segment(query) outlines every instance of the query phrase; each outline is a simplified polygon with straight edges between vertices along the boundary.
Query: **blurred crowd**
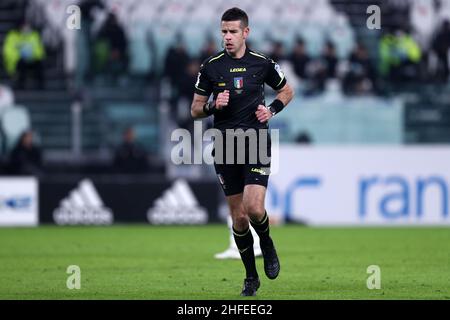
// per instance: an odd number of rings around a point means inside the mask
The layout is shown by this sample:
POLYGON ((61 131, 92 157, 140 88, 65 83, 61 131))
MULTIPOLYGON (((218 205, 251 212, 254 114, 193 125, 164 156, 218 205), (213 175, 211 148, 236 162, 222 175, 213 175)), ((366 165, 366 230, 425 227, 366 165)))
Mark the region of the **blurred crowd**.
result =
MULTIPOLYGON (((326 38, 316 54, 311 54, 311 42, 297 32, 291 46, 280 40, 268 37, 263 52, 281 65, 287 76, 295 85, 297 92, 306 96, 319 95, 326 91, 330 82, 338 85, 342 93, 349 96, 362 95, 383 95, 386 85, 434 83, 449 84, 450 22, 446 17, 426 22, 427 12, 432 7, 419 1, 391 1, 394 5, 407 10, 418 4, 418 16, 411 15, 411 21, 399 21, 398 25, 383 27, 374 39, 375 45, 368 46, 369 41, 359 34, 347 54, 342 55, 336 45, 336 39, 326 38)), ((139 38, 126 27, 116 8, 107 5, 102 0, 79 0, 83 29, 71 33, 64 28, 65 36, 76 37, 76 41, 59 41, 65 45, 56 45, 50 41, 59 38, 45 27, 47 21, 39 16, 39 1, 17 1, 33 11, 31 20, 29 14, 24 14, 6 34, 1 44, 1 56, 0 81, 18 90, 46 90, 48 82, 46 68, 53 63, 54 54, 63 55, 65 63, 59 66, 65 77, 67 89, 94 86, 99 83, 112 88, 118 87, 125 88, 131 84, 126 78, 133 76, 133 48, 146 40, 146 35, 139 38)), ((217 37, 207 36, 199 41, 203 46, 193 54, 186 34, 179 30, 165 50, 159 50, 160 43, 156 42, 148 46, 152 52, 151 56, 140 55, 138 59, 153 59, 143 64, 152 66, 143 76, 145 83, 159 88, 160 98, 167 98, 176 122, 181 127, 191 129, 192 123, 186 111, 194 92, 194 85, 200 65, 206 59, 222 49, 217 37), (162 55, 161 64, 154 62, 160 51, 162 55)), ((17 141, 17 145, 9 151, 8 162, 2 166, 8 172, 17 174, 33 172, 38 173, 42 170, 42 158, 38 147, 33 140, 34 134, 27 129, 17 141)), ((114 172, 143 172, 147 170, 145 149, 136 142, 134 131, 131 126, 123 134, 123 141, 118 143, 112 166, 114 172)), ((309 143, 311 139, 306 133, 298 136, 298 142, 309 143)), ((252 37, 250 33, 248 45, 253 48, 252 37)), ((330 5, 325 0, 319 3, 330 5)))
MULTIPOLYGON (((27 129, 22 132, 13 146, 8 150, 6 158, 0 157, 0 175, 25 176, 31 175, 38 177, 46 173, 46 167, 43 160, 42 148, 39 142, 39 134, 31 129, 27 129)), ((105 172, 116 174, 144 174, 149 172, 150 166, 148 157, 148 153, 142 145, 136 140, 134 127, 128 127, 123 133, 122 141, 118 142, 115 148, 112 161, 105 172)))
MULTIPOLYGON (((306 95, 320 94, 325 90, 326 82, 331 79, 336 79, 340 81, 343 92, 348 95, 371 94, 379 94, 381 83, 401 84, 406 83, 448 83, 449 77, 450 21, 444 20, 431 41, 431 45, 428 50, 422 48, 406 27, 390 28, 384 31, 379 40, 378 52, 370 54, 362 41, 357 41, 349 56, 345 59, 340 59, 337 54, 335 46, 330 40, 326 42, 321 54, 315 57, 308 54, 307 43, 301 38, 297 38, 292 50, 287 52, 282 42, 273 41, 270 46, 270 51, 265 53, 274 60, 285 66, 287 70, 292 70, 290 76, 303 83, 302 93, 306 95)), ((199 57, 190 57, 182 39, 178 39, 173 47, 169 50, 165 60, 165 70, 164 75, 168 77, 174 90, 174 100, 183 97, 191 97, 193 93, 192 83, 194 83, 199 65, 203 60, 219 50, 213 40, 207 41, 199 57)), ((251 48, 251 36, 249 43, 251 48)))
MULTIPOLYGON (((319 55, 309 56, 308 41, 297 35, 294 46, 287 51, 282 41, 268 39, 267 52, 263 52, 279 62, 285 62, 291 65, 295 77, 305 82, 305 95, 323 92, 327 79, 340 79, 345 94, 378 93, 380 80, 397 83, 404 81, 433 81, 448 82, 449 71, 450 25, 449 20, 443 20, 424 36, 423 27, 427 22, 414 24, 414 14, 411 14, 411 23, 400 22, 398 28, 384 27, 378 41, 378 52, 368 52, 362 39, 356 40, 350 53, 344 57, 338 55, 335 47, 336 41, 327 40, 319 55)), ((100 0, 81 0, 79 1, 83 28, 76 33, 79 40, 74 42, 76 47, 59 47, 65 57, 72 55, 71 51, 77 51, 76 58, 71 57, 64 67, 69 79, 80 85, 92 82, 93 78, 101 76, 108 84, 117 85, 122 77, 130 73, 130 33, 119 19, 117 10, 100 0), (78 52, 84 48, 87 52, 78 52), (76 61, 76 67, 72 66, 76 61)), ((22 89, 28 87, 40 89, 45 88, 44 65, 47 47, 55 47, 43 38, 49 39, 48 32, 42 17, 37 12, 44 10, 33 2, 19 1, 27 4, 35 12, 25 15, 6 36, 2 44, 2 65, 7 75, 12 81, 14 88, 22 89)), ((164 72, 157 72, 154 67, 148 73, 149 78, 156 75, 158 81, 167 76, 175 92, 181 95, 189 95, 192 91, 192 79, 202 60, 218 50, 217 38, 206 39, 204 47, 199 55, 193 56, 187 48, 185 39, 181 30, 174 40, 171 48, 165 52, 164 72)), ((420 1, 409 2, 389 0, 398 7, 421 6, 420 1)), ((149 59, 155 59, 157 48, 152 47, 153 53, 149 59)), ((429 6, 420 7, 415 11, 431 10, 429 6)))
MULTIPOLYGON (((306 42, 300 37, 295 40, 293 48, 288 53, 281 41, 270 41, 269 52, 263 52, 279 63, 288 64, 297 80, 306 82, 304 94, 313 94, 323 92, 327 79, 340 79, 345 94, 377 93, 379 80, 396 83, 403 82, 438 81, 447 83, 449 74, 450 22, 445 19, 436 31, 428 49, 422 48, 407 27, 384 30, 379 40, 378 52, 368 52, 362 41, 357 41, 349 56, 343 59, 338 57, 335 46, 330 40, 326 42, 319 56, 309 56, 306 42)), ((83 62, 82 82, 89 83, 94 77, 103 76, 109 84, 116 85, 120 78, 127 75, 129 68, 128 39, 126 33, 113 12, 109 12, 104 22, 94 34, 86 31, 79 37, 86 37, 85 41, 88 45, 88 56, 83 62)), ((16 27, 8 32, 2 46, 3 66, 15 89, 22 89, 30 87, 40 89, 45 87, 43 63, 46 58, 46 50, 39 32, 25 20, 18 22, 16 27)), ((215 39, 206 39, 205 44, 198 56, 193 56, 189 54, 182 36, 178 34, 173 44, 167 52, 164 61, 164 71, 159 78, 167 77, 176 95, 190 97, 193 92, 192 85, 201 62, 219 50, 215 39)), ((252 46, 250 37, 249 45, 252 46)))

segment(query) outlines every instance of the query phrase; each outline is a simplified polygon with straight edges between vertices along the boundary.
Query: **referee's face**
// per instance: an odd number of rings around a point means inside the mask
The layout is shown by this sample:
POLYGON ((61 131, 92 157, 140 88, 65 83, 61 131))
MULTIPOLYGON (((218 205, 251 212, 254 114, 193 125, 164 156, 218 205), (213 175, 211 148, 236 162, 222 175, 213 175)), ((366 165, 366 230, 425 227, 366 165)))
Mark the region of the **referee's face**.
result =
POLYGON ((241 52, 249 32, 249 27, 241 28, 241 21, 221 21, 221 29, 223 40, 224 45, 226 50, 229 54, 233 56, 241 52))

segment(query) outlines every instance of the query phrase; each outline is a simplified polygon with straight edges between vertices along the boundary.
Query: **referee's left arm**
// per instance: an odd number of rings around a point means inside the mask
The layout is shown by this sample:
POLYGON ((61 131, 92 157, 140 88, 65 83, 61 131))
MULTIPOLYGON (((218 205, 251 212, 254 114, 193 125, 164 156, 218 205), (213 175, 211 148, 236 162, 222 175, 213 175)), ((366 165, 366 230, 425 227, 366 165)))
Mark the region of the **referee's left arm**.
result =
POLYGON ((277 90, 277 94, 275 100, 268 106, 259 105, 255 113, 258 120, 262 123, 269 121, 274 115, 278 113, 293 99, 294 95, 294 91, 290 85, 286 82, 282 88, 277 90))
POLYGON ((287 106, 289 102, 293 99, 294 95, 294 91, 292 87, 287 83, 286 82, 285 86, 277 91, 276 99, 280 100, 283 104, 285 106, 287 106))
POLYGON ((273 60, 269 60, 267 66, 267 71, 265 79, 265 82, 277 92, 275 100, 267 106, 259 105, 256 112, 256 116, 258 120, 262 123, 264 123, 283 110, 294 97, 294 91, 290 85, 288 84, 284 74, 281 70, 280 66, 275 62, 273 60))

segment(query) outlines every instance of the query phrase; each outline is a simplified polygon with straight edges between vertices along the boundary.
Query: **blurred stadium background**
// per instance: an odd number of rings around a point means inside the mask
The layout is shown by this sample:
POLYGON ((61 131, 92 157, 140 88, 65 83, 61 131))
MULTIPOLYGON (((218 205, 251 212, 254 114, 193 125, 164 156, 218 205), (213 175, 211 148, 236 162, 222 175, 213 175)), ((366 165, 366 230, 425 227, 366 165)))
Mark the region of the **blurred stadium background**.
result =
MULTIPOLYGON (((220 16, 228 7, 237 6, 247 11, 250 18, 250 47, 268 55, 280 63, 289 81, 296 90, 295 100, 271 122, 271 127, 280 129, 280 171, 271 177, 266 206, 275 224, 375 226, 420 225, 445 226, 449 225, 450 149, 450 86, 449 82, 450 0, 351 0, 260 0, 256 6, 252 0, 229 1, 187 0, 1 0, 0 8, 0 226, 75 225, 107 225, 115 223, 164 224, 207 224, 224 222, 228 213, 212 167, 205 165, 176 166, 171 161, 171 132, 177 128, 194 129, 189 110, 198 69, 203 60, 221 49, 220 16), (366 23, 370 4, 381 7, 381 29, 369 29, 366 23), (67 23, 74 11, 67 11, 70 5, 78 5, 81 10, 81 29, 69 29, 67 23)), ((203 250, 208 256, 225 246, 228 238, 226 228, 213 226, 216 246, 203 250)), ((426 251, 433 251, 434 241, 426 247, 426 240, 437 234, 448 241, 448 228, 435 232, 418 234, 426 251)), ((0 235, 20 248, 13 239, 17 233, 3 229, 0 235)), ((305 229, 288 229, 293 244, 305 229)), ((394 231, 380 228, 377 240, 394 231)), ((435 260, 449 264, 448 253, 435 260)), ((275 93, 267 89, 267 100, 271 101, 275 93)), ((204 120, 204 129, 211 125, 210 120, 204 120)), ((275 229, 280 238, 283 231, 275 229)), ((442 242, 444 252, 449 247, 442 242)))

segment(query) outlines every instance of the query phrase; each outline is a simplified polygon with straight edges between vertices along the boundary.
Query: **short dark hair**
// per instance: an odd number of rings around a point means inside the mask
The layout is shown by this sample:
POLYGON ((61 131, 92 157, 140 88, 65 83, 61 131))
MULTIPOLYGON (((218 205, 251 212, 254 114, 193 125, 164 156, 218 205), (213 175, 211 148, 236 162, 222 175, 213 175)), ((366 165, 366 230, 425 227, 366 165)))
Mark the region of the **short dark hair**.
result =
POLYGON ((230 9, 226 10, 222 16, 221 21, 241 21, 241 25, 243 28, 248 27, 249 23, 248 14, 247 16, 246 12, 239 8, 235 7, 234 7, 230 9))

